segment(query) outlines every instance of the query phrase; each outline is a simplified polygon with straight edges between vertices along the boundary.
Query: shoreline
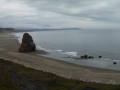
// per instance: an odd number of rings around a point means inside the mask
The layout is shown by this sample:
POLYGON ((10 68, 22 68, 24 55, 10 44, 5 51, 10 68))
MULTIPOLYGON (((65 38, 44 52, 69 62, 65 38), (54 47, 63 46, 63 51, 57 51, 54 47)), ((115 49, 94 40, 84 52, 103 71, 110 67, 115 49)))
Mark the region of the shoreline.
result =
MULTIPOLYGON (((5 38, 0 36, 1 39, 2 37, 0 44, 1 42, 0 49, 0 57, 2 57, 10 61, 17 63, 22 64, 27 67, 30 67, 47 72, 50 72, 59 76, 69 78, 80 80, 88 82, 104 83, 109 84, 120 84, 120 78, 119 80, 120 75, 120 71, 111 70, 98 68, 83 66, 77 65, 63 61, 58 60, 41 56, 38 56, 37 53, 40 53, 38 49, 37 52, 25 53, 18 53, 18 49, 20 45, 16 37, 8 33, 9 34, 11 38, 5 37, 5 38)), ((2 33, 2 34, 4 37, 7 33, 2 33)))

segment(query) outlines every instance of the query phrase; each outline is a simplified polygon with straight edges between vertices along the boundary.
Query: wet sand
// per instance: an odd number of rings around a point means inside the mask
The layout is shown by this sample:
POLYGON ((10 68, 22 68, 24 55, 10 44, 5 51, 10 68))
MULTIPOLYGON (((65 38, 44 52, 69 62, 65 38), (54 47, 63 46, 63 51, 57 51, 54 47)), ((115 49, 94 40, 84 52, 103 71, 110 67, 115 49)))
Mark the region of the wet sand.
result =
POLYGON ((77 79, 89 82, 103 83, 110 84, 120 84, 120 71, 118 71, 103 69, 95 68, 82 66, 69 63, 62 61, 49 58, 48 58, 41 56, 36 55, 38 54, 42 54, 43 52, 44 51, 37 50, 36 52, 26 53, 18 53, 18 49, 20 45, 16 37, 9 32, 0 32, 0 57, 13 62, 17 63, 22 64, 27 67, 31 67, 36 69, 45 71, 46 72, 50 72, 63 77, 77 79))

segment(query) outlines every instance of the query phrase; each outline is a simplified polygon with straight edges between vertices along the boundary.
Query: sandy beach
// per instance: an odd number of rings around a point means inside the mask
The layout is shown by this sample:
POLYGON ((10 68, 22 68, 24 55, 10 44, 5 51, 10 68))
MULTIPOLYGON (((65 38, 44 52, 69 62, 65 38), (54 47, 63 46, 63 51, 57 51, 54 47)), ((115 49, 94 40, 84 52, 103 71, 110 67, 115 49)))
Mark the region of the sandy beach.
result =
POLYGON ((22 64, 27 67, 31 67, 36 69, 45 71, 46 72, 50 72, 63 77, 76 79, 85 81, 90 82, 102 83, 111 84, 120 84, 120 71, 116 71, 104 69, 95 68, 82 66, 76 65, 69 63, 58 60, 53 59, 40 56, 36 55, 42 53, 43 53, 43 51, 37 50, 36 52, 26 53, 18 53, 18 49, 20 45, 17 39, 12 33, 8 32, 0 32, 0 58, 5 58, 3 59, 9 60, 16 63, 22 64))

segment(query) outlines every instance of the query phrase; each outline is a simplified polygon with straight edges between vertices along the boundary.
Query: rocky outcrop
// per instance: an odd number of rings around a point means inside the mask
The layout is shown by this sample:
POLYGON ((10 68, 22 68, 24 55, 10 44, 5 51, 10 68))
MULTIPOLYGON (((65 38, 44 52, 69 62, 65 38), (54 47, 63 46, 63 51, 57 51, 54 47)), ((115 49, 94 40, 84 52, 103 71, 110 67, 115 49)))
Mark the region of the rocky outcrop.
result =
POLYGON ((87 59, 93 59, 94 57, 93 56, 83 55, 85 56, 81 56, 80 58, 87 59))
POLYGON ((99 58, 102 58, 102 56, 99 56, 99 58))
POLYGON ((19 52, 31 52, 36 51, 36 46, 31 36, 32 35, 27 34, 29 33, 24 33, 22 40, 22 43, 20 47, 19 48, 19 52))

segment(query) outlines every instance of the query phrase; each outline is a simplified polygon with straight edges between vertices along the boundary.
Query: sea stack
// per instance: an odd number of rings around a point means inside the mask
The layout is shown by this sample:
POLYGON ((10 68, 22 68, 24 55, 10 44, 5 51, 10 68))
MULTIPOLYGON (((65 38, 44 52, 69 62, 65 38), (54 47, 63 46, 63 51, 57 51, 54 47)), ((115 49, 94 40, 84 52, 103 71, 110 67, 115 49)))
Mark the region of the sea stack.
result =
POLYGON ((20 46, 18 51, 21 52, 31 52, 36 51, 36 46, 32 38, 32 36, 27 33, 24 33, 22 40, 22 42, 20 46))

